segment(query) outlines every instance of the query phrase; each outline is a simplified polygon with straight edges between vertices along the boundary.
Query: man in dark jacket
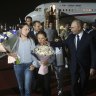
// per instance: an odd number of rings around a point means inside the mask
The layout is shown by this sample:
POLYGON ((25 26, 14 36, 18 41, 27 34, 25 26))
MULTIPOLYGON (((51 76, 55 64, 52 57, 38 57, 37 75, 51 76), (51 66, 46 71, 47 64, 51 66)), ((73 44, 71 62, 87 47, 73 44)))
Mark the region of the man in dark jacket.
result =
POLYGON ((72 91, 72 96, 86 96, 85 93, 86 86, 88 82, 89 77, 90 75, 94 75, 94 74, 96 67, 95 56, 96 58, 95 54, 96 56, 96 49, 94 47, 92 36, 91 36, 86 32, 83 31, 83 26, 81 25, 83 25, 81 21, 79 20, 74 20, 71 25, 71 30, 73 34, 69 35, 69 36, 66 41, 66 45, 68 49, 68 51, 70 55, 70 64, 69 62, 70 66, 71 77, 72 91))

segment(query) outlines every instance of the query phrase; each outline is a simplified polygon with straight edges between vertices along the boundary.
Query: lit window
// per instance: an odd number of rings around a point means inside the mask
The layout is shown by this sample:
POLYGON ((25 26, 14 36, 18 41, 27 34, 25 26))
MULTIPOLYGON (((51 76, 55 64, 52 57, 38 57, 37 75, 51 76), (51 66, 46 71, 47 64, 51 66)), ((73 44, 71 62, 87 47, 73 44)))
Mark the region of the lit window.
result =
POLYGON ((73 12, 73 9, 70 10, 73 12))
POLYGON ((92 11, 92 9, 89 9, 89 11, 92 11))
POLYGON ((83 9, 83 11, 86 11, 86 9, 83 9))

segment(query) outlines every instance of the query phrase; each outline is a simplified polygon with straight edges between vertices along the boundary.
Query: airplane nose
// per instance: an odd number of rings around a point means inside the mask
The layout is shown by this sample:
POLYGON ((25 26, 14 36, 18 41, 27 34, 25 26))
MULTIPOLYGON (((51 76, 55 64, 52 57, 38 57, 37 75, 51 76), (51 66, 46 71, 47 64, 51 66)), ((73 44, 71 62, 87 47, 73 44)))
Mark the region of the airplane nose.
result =
POLYGON ((33 12, 30 13, 26 16, 28 16, 32 17, 32 21, 35 21, 36 20, 36 16, 37 14, 33 12))
MULTIPOLYGON (((42 14, 38 12, 32 12, 30 13, 26 16, 31 16, 32 17, 32 21, 38 20, 39 21, 43 22, 44 20, 44 14, 42 12, 42 14)), ((26 17, 25 16, 25 18, 26 18, 26 17)))

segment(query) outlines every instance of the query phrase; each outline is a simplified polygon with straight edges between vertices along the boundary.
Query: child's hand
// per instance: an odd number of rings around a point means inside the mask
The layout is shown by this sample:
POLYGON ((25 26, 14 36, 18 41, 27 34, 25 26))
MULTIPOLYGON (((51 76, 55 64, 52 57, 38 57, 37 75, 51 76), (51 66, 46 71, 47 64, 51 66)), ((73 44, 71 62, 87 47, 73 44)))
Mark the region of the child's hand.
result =
POLYGON ((32 64, 29 69, 29 70, 33 71, 35 68, 32 64))
POLYGON ((47 59, 46 61, 41 62, 43 61, 39 62, 44 65, 47 65, 48 63, 47 59))
POLYGON ((46 42, 45 40, 44 45, 50 45, 50 44, 47 40, 46 42))

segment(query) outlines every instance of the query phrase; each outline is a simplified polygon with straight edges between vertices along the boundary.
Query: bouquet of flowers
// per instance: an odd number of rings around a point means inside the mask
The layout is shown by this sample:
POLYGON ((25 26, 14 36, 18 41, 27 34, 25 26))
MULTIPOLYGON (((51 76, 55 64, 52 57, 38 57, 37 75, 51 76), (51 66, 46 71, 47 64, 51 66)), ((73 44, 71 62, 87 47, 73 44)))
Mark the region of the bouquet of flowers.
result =
POLYGON ((40 62, 39 61, 40 67, 38 73, 39 74, 44 75, 48 73, 48 65, 50 64, 43 65, 42 61, 43 62, 48 61, 50 57, 54 55, 54 51, 52 47, 48 45, 41 45, 43 46, 39 45, 35 48, 34 52, 37 58, 40 62))
POLYGON ((14 57, 10 56, 7 54, 7 52, 10 53, 12 52, 12 49, 17 39, 17 35, 13 34, 12 32, 8 31, 9 32, 4 32, 1 34, 0 35, 0 58, 1 58, 6 55, 8 55, 8 64, 9 63, 14 63, 16 61, 14 57), (5 54, 5 52, 6 52, 6 53, 5 54))

